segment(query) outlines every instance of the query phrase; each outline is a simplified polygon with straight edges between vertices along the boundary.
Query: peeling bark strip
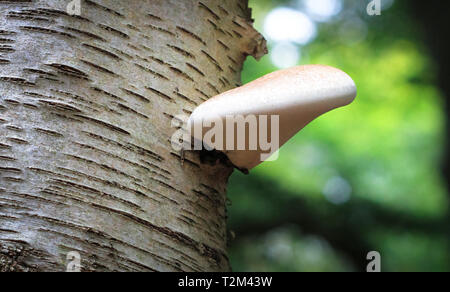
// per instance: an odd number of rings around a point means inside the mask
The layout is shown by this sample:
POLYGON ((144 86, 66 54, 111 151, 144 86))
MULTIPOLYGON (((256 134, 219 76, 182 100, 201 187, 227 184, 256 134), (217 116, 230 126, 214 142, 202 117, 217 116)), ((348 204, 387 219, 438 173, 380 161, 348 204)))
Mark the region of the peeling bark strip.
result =
POLYGON ((229 267, 226 251, 226 181, 233 170, 224 165, 211 166, 202 164, 197 154, 188 153, 185 165, 180 162, 181 156, 172 151, 170 139, 174 131, 168 118, 192 110, 207 98, 240 84, 240 72, 246 55, 264 52, 261 37, 252 29, 246 0, 160 0, 150 1, 84 0, 81 16, 70 16, 65 12, 68 1, 56 0, 0 1, 0 271, 65 271, 67 253, 74 251, 80 254, 84 271, 227 271, 229 267))

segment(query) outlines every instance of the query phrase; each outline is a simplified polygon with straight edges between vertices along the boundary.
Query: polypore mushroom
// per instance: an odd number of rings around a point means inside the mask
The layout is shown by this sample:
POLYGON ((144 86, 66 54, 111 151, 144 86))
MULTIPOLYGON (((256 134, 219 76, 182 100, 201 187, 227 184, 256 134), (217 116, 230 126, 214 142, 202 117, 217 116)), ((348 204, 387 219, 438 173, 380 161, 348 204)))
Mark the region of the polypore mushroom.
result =
POLYGON ((317 65, 308 65, 278 71, 267 75, 243 86, 226 92, 214 97, 197 107, 189 119, 188 128, 197 145, 205 146, 209 151, 213 149, 224 152, 228 158, 239 170, 250 170, 266 160, 299 131, 319 116, 336 108, 350 104, 356 98, 356 87, 354 81, 345 73, 340 70, 327 66, 317 65))

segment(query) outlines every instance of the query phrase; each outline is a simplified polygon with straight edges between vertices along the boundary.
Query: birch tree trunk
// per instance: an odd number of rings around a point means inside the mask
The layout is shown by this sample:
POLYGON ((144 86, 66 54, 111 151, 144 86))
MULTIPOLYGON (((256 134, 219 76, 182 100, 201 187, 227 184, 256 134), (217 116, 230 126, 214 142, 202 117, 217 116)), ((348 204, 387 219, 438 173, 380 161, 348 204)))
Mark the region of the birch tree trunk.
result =
POLYGON ((252 28, 247 0, 81 0, 81 16, 70 16, 65 12, 69 0, 0 0, 0 271, 65 271, 67 263, 67 254, 74 251, 80 253, 83 271, 226 271, 230 269, 226 249, 226 182, 233 169, 222 163, 212 165, 202 164, 197 153, 187 153, 185 163, 181 162, 180 154, 172 149, 170 139, 176 129, 171 127, 172 117, 183 113, 189 115, 195 107, 214 95, 240 85, 240 73, 246 55, 260 55, 266 49, 262 37, 252 28))

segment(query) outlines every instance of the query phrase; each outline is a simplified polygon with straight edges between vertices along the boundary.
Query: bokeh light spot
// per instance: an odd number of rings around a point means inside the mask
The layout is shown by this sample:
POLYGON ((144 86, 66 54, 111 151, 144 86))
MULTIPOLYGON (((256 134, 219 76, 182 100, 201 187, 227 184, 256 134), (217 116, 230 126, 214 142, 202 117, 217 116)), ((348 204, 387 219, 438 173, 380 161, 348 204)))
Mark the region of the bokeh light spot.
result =
POLYGON ((324 187, 323 192, 327 200, 334 204, 339 205, 347 203, 351 199, 352 188, 350 184, 346 180, 341 177, 336 176, 328 180, 324 187))
POLYGON ((273 64, 277 67, 282 69, 291 67, 296 66, 299 62, 301 58, 301 54, 300 49, 295 45, 291 43, 277 43, 271 50, 270 57, 273 64))
POLYGON ((303 0, 303 4, 305 8, 308 15, 316 21, 324 22, 330 20, 334 16, 340 13, 342 9, 342 0, 303 0))
POLYGON ((283 8, 276 8, 269 13, 265 19, 264 28, 265 36, 270 40, 277 42, 293 42, 299 44, 306 44, 313 40, 317 33, 316 25, 306 14, 294 9, 281 7, 283 8))

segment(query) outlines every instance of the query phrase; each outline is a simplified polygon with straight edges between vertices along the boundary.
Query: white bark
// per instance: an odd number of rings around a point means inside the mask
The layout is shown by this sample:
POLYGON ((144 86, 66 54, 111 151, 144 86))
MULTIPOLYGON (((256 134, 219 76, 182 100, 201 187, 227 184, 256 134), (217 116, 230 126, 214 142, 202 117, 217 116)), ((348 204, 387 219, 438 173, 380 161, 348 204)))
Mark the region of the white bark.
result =
POLYGON ((260 55, 264 50, 264 42, 249 24, 250 14, 245 0, 146 0, 83 0, 81 17, 66 15, 66 6, 70 1, 54 0, 0 1, 0 271, 65 271, 66 255, 73 250, 81 254, 83 271, 229 271, 226 249, 226 182, 233 169, 219 162, 213 166, 200 163, 198 153, 187 153, 185 164, 181 164, 181 155, 171 149, 170 137, 176 129, 171 128, 171 118, 181 113, 190 114, 197 105, 214 95, 240 85, 240 74, 246 54, 260 55))

